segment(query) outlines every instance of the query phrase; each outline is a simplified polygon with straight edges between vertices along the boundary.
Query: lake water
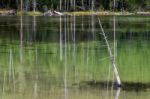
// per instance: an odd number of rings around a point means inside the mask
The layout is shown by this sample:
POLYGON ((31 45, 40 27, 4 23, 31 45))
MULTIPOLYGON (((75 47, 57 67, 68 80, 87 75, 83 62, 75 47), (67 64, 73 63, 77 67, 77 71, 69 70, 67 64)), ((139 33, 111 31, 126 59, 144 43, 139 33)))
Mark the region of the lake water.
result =
POLYGON ((150 89, 146 86, 150 85, 150 37, 150 16, 96 16, 79 16, 35 17, 24 16, 20 17, 13 16, 9 17, 0 17, 0 98, 3 99, 150 99, 150 89), (115 57, 118 70, 122 82, 130 84, 137 84, 135 88, 119 89, 113 89, 111 81, 113 83, 115 78, 112 70, 111 61, 107 47, 98 22, 98 17, 100 18, 110 46, 115 57), (103 86, 97 84, 96 82, 103 83, 103 86), (115 36, 114 33, 114 26, 115 28, 115 36), (92 82, 92 84, 88 83, 92 82))

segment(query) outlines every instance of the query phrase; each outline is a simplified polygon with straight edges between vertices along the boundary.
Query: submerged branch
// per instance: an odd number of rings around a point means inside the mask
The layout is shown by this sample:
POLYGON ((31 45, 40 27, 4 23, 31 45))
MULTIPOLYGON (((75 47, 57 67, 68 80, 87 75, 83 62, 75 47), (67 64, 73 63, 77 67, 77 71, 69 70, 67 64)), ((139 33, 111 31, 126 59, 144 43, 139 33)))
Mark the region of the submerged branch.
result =
POLYGON ((113 70, 116 78, 118 87, 120 87, 122 83, 121 82, 120 78, 116 65, 115 60, 113 55, 109 44, 106 36, 103 28, 101 22, 99 18, 98 19, 99 23, 102 33, 102 34, 104 37, 108 50, 109 54, 111 58, 113 70))

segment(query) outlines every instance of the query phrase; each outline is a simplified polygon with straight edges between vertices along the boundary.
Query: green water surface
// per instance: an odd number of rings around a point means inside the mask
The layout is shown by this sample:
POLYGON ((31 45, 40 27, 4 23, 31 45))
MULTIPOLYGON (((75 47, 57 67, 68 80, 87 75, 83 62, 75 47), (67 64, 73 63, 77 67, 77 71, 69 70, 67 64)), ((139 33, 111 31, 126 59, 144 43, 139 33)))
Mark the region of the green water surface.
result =
POLYGON ((150 16, 96 16, 92 16, 83 16, 77 17, 73 16, 39 17, 31 17, 27 16, 19 17, 14 16, 10 17, 0 17, 0 95, 2 99, 149 99, 150 97, 149 89, 143 92, 143 91, 138 92, 132 91, 121 91, 119 98, 116 98, 116 90, 107 90, 107 85, 105 89, 101 89, 85 87, 82 87, 82 83, 86 81, 114 81, 115 78, 113 74, 111 65, 111 61, 103 35, 102 36, 98 21, 98 17, 100 18, 110 46, 115 56, 117 67, 122 81, 131 83, 136 82, 149 84, 150 82, 150 36, 150 16), (115 23, 115 29, 116 31, 114 40, 114 21, 115 23))

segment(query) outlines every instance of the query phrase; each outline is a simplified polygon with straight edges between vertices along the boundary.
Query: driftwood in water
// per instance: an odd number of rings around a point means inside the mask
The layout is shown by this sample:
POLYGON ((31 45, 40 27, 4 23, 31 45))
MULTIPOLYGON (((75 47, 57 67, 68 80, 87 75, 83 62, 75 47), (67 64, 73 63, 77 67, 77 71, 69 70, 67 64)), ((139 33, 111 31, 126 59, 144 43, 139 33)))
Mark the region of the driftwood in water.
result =
POLYGON ((16 15, 16 10, 12 9, 12 10, 0 11, 0 15, 3 16, 9 16, 16 15))
POLYGON ((42 15, 47 16, 60 16, 64 14, 60 12, 54 10, 53 12, 53 10, 49 10, 42 15))

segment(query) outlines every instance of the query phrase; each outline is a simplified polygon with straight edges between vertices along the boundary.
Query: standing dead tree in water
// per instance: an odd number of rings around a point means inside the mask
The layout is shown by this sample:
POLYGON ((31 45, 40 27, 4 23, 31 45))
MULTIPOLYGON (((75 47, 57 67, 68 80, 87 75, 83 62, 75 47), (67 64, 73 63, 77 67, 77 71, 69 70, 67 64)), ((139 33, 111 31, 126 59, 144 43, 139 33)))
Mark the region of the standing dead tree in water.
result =
POLYGON ((108 41, 105 33, 101 23, 100 18, 98 18, 99 23, 102 33, 102 34, 104 37, 105 42, 108 49, 109 54, 111 59, 113 70, 114 73, 116 78, 117 83, 117 87, 120 87, 122 85, 118 71, 116 65, 114 55, 112 54, 112 50, 111 49, 108 41))

